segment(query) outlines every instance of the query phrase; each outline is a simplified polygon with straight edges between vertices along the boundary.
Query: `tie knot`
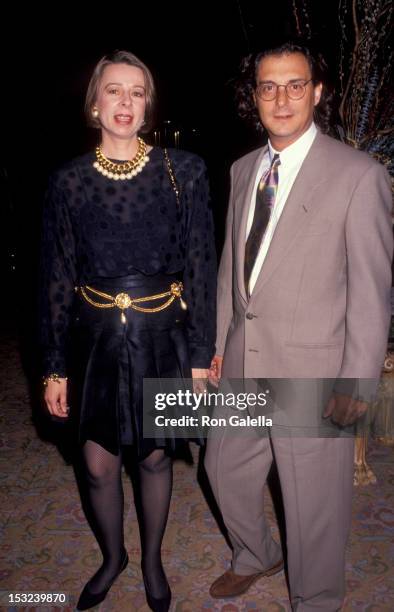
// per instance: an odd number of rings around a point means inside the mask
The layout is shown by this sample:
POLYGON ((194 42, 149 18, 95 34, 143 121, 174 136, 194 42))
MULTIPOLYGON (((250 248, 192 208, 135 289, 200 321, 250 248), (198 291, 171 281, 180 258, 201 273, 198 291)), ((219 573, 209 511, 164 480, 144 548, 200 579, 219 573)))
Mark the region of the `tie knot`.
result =
POLYGON ((275 166, 281 165, 280 164, 280 157, 278 153, 275 153, 272 159, 271 164, 271 168, 275 166))

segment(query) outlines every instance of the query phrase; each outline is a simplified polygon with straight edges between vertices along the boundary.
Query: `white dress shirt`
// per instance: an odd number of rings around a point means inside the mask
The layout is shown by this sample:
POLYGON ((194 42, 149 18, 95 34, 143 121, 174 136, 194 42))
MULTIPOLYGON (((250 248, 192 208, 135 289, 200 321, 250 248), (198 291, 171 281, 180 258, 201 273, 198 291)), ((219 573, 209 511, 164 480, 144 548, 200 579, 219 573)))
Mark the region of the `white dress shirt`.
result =
POLYGON ((269 140, 267 152, 264 156, 257 174, 249 209, 246 231, 245 244, 253 222, 255 207, 257 187, 262 176, 266 173, 270 166, 274 154, 278 152, 280 159, 280 164, 278 168, 278 187, 275 201, 267 227, 250 277, 249 288, 249 292, 252 292, 268 251, 273 236, 291 189, 303 162, 315 138, 317 131, 316 125, 312 122, 311 126, 308 129, 300 138, 280 152, 275 150, 269 140))

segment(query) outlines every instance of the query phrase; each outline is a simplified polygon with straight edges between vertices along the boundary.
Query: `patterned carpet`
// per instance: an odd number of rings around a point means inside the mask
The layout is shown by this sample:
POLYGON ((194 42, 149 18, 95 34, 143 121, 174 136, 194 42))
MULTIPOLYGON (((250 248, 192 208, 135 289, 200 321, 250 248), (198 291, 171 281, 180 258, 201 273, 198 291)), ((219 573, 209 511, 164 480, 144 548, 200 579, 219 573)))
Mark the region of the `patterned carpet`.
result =
MULTIPOLYGON (((1 426, 0 591, 65 593, 70 600, 62 607, 51 605, 20 607, 19 610, 72 610, 82 586, 100 563, 100 555, 81 508, 73 470, 59 450, 64 433, 62 426, 45 428, 36 415, 32 423, 31 394, 27 385, 15 339, 10 334, 2 339, 0 353, 1 388, 0 393, 1 408, 0 417, 1 426), (60 444, 54 445, 53 436, 60 444)), ((176 461, 172 504, 163 550, 164 563, 174 596, 171 611, 178 612, 214 611, 229 612, 263 611, 278 612, 290 609, 284 573, 259 582, 244 596, 232 601, 214 601, 209 597, 208 588, 213 579, 228 567, 229 551, 197 481, 198 449, 193 448, 194 465, 176 461)), ((344 610, 358 612, 394 611, 394 448, 371 443, 368 458, 378 480, 377 484, 355 488, 353 523, 347 558, 347 598, 344 610)), ((129 477, 124 471, 126 544, 131 562, 99 609, 103 611, 147 611, 139 563, 140 556, 138 531, 129 477)), ((267 512, 275 537, 279 537, 270 496, 266 490, 267 512)), ((3 600, 1 610, 17 610, 3 600)))

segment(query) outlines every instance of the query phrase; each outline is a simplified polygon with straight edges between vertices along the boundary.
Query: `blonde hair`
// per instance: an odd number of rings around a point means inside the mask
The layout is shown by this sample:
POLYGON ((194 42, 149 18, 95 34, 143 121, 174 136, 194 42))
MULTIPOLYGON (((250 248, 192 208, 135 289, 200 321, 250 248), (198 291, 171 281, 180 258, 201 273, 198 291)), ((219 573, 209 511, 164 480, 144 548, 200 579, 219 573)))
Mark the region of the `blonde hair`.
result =
POLYGON ((156 96, 156 91, 152 75, 149 69, 140 59, 130 52, 121 50, 117 50, 102 57, 94 68, 87 90, 84 109, 88 125, 95 128, 100 128, 100 123, 98 119, 92 115, 93 107, 97 98, 99 85, 101 79, 105 68, 109 65, 121 63, 140 68, 144 75, 146 94, 146 100, 145 121, 140 130, 142 132, 149 132, 153 127, 156 96))

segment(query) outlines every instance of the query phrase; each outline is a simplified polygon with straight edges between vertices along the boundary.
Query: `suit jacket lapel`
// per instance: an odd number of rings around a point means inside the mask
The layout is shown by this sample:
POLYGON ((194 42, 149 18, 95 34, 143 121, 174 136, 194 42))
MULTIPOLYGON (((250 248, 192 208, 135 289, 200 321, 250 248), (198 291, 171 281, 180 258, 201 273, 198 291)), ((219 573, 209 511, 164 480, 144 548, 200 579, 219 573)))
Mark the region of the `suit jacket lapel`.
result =
POLYGON ((237 279, 239 290, 246 303, 248 300, 245 289, 244 276, 245 241, 246 229, 249 210, 255 182, 263 158, 267 150, 267 146, 264 146, 258 153, 254 163, 250 168, 251 169, 246 168, 244 173, 249 172, 249 176, 247 178, 247 188, 244 194, 238 227, 235 225, 236 247, 236 257, 237 279))
POLYGON ((252 293, 252 298, 260 291, 287 253, 300 230, 304 227, 313 211, 313 196, 315 191, 320 184, 325 182, 325 179, 320 179, 322 164, 322 158, 324 151, 324 137, 318 132, 314 141, 303 163, 293 184, 270 244, 269 248, 252 293))

